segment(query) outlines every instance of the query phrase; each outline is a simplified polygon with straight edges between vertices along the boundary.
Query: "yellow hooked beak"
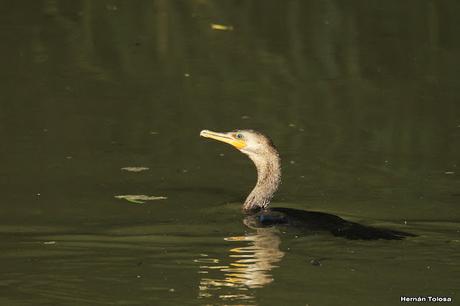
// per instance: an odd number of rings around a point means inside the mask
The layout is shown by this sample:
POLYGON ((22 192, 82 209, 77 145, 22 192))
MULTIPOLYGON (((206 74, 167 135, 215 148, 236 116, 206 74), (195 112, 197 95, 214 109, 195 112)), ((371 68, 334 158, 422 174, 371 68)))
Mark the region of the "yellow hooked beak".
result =
POLYGON ((236 133, 220 133, 207 130, 202 130, 199 135, 206 138, 210 138, 219 141, 227 143, 238 149, 242 149, 246 146, 246 142, 244 140, 236 138, 236 133))

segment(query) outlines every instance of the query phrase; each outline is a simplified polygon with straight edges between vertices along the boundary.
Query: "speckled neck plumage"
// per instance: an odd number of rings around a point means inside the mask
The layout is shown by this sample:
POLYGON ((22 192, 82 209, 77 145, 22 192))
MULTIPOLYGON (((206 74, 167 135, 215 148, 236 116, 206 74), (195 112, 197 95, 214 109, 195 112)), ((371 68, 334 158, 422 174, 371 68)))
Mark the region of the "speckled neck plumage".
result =
POLYGON ((262 154, 256 154, 246 153, 256 166, 258 176, 256 185, 244 202, 243 210, 248 213, 257 211, 268 208, 271 200, 281 181, 281 165, 279 155, 275 148, 270 147, 262 154))

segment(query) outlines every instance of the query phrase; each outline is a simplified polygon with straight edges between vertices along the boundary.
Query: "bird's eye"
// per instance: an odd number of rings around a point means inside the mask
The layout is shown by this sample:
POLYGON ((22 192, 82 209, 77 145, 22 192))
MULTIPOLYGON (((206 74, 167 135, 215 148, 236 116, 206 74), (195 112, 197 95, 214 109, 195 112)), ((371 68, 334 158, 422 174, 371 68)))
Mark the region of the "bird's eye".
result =
POLYGON ((241 133, 237 133, 236 136, 236 138, 241 139, 243 138, 243 135, 241 133))

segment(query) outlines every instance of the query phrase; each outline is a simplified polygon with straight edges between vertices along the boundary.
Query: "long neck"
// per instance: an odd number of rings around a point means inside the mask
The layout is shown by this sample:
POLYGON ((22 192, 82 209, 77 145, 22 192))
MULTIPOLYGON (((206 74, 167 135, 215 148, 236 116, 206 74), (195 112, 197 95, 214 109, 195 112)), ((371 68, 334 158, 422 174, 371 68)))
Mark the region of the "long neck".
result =
POLYGON ((271 200, 281 181, 281 168, 279 155, 275 149, 270 148, 270 149, 266 154, 260 155, 248 154, 255 165, 257 170, 257 182, 254 188, 244 202, 243 209, 246 212, 252 212, 267 208, 271 200))

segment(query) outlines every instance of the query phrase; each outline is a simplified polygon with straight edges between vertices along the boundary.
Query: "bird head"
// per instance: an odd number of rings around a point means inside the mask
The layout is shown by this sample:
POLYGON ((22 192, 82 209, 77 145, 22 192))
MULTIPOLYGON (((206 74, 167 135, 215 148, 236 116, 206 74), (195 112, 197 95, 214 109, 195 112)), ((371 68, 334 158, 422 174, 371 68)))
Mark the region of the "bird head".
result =
POLYGON ((259 132, 252 130, 247 130, 244 129, 221 133, 207 130, 203 130, 200 132, 200 136, 213 139, 219 141, 230 144, 241 152, 250 156, 259 155, 263 154, 270 150, 274 149, 274 146, 272 142, 268 137, 264 135, 259 132))

